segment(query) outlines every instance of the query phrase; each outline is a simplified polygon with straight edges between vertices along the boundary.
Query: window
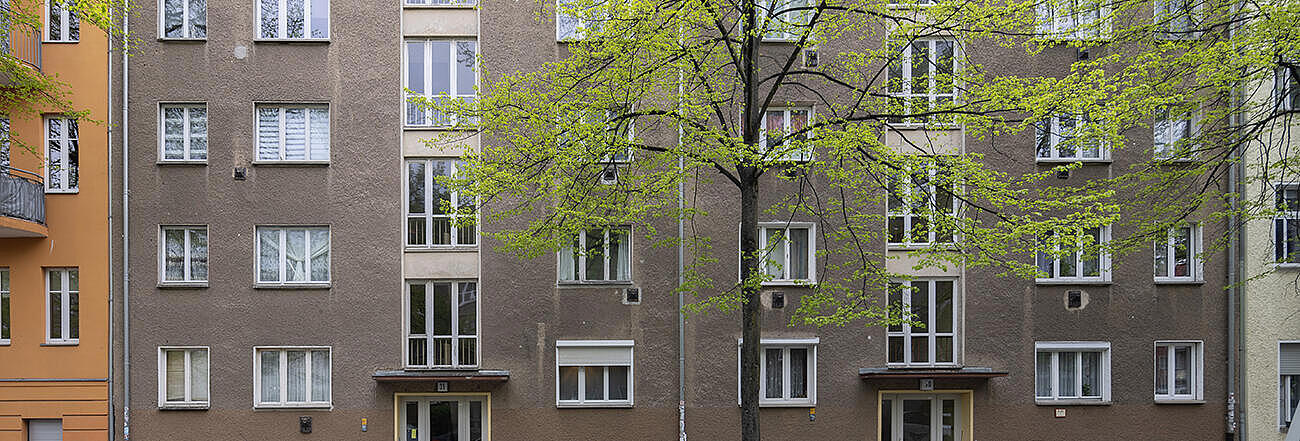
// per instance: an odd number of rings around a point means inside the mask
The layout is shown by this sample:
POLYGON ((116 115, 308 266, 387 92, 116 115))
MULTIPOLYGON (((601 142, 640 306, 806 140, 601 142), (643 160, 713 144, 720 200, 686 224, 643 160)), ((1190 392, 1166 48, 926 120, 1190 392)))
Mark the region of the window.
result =
POLYGON ((766 257, 765 271, 770 278, 769 282, 797 282, 810 283, 815 281, 815 226, 810 223, 778 223, 760 223, 760 243, 764 244, 764 250, 766 257))
POLYGON ((478 366, 478 339, 477 328, 478 318, 477 283, 470 281, 407 281, 407 366, 427 368, 436 367, 457 368, 478 366))
POLYGON ((11 165, 10 158, 10 120, 7 118, 0 118, 0 175, 6 174, 11 165))
POLYGON ((1194 119, 1189 115, 1170 114, 1169 109, 1160 109, 1153 125, 1154 141, 1154 158, 1159 159, 1188 159, 1192 152, 1192 143, 1197 131, 1194 119))
POLYGON ((888 187, 888 209, 887 238, 889 246, 900 247, 922 246, 934 243, 950 243, 954 241, 954 233, 951 228, 942 225, 951 221, 932 222, 932 219, 952 217, 956 211, 957 201, 953 192, 955 186, 948 175, 943 157, 933 161, 928 161, 916 167, 913 173, 900 173, 889 180, 888 187))
POLYGON ((905 44, 893 43, 892 58, 889 67, 888 88, 893 104, 891 111, 897 113, 888 119, 892 123, 920 124, 928 121, 945 122, 933 120, 927 113, 951 106, 956 96, 955 69, 957 45, 953 39, 917 39, 905 44))
POLYGON ((260 25, 259 39, 329 39, 329 0, 260 0, 260 6, 257 10, 257 18, 260 25))
POLYGON ((589 229, 575 237, 573 244, 560 251, 559 278, 561 282, 626 282, 631 280, 630 276, 631 254, 630 228, 626 227, 603 228, 589 229))
POLYGON ((1292 183, 1285 183, 1275 185, 1275 195, 1277 215, 1274 219, 1274 239, 1275 259, 1277 264, 1300 264, 1300 184, 1292 183))
POLYGON ((160 131, 161 161, 207 161, 207 143, 208 123, 205 104, 165 104, 160 106, 162 127, 160 131))
POLYGON ((1192 223, 1171 228, 1167 233, 1163 241, 1157 241, 1154 245, 1154 268, 1156 281, 1197 281, 1202 279, 1200 260, 1201 240, 1201 230, 1199 224, 1192 223))
POLYGON ((407 189, 407 247, 470 246, 477 244, 475 199, 470 196, 464 196, 441 185, 437 178, 454 176, 464 163, 460 161, 447 159, 418 159, 407 161, 408 176, 407 189))
POLYGON ((1095 139, 1097 123, 1085 115, 1062 115, 1050 118, 1035 125, 1036 133, 1037 159, 1041 161, 1064 160, 1103 160, 1107 158, 1108 153, 1100 140, 1095 139))
POLYGON ((206 0, 161 0, 162 6, 160 10, 160 37, 170 39, 206 39, 206 0))
POLYGON ((961 395, 941 394, 882 394, 879 408, 881 412, 880 424, 881 430, 880 441, 964 441, 964 427, 965 416, 962 410, 965 399, 961 395))
POLYGON ((1190 400, 1195 401, 1203 399, 1203 362, 1202 343, 1195 341, 1156 341, 1155 346, 1155 400, 1162 401, 1190 400))
POLYGON ((74 268, 46 269, 47 289, 47 324, 46 343, 59 344, 77 344, 79 337, 79 280, 78 270, 74 268))
POLYGON ((931 366, 956 364, 955 332, 957 320, 957 303, 956 284, 954 280, 915 280, 890 283, 889 306, 897 305, 912 315, 911 322, 887 327, 888 343, 888 363, 892 366, 931 366))
POLYGON ((186 227, 176 226, 163 226, 161 230, 162 239, 160 245, 162 273, 160 280, 163 284, 172 283, 187 283, 206 282, 208 274, 208 240, 207 227, 203 226, 186 227))
POLYGON ((1110 402, 1110 344, 1106 342, 1037 342, 1036 347, 1036 397, 1038 401, 1056 402, 1060 401, 1081 402, 1087 401, 1110 402))
POLYGON ((1300 404, 1300 342, 1279 342, 1279 379, 1279 426, 1289 428, 1296 416, 1297 405, 1300 404))
POLYGON ((79 162, 78 145, 78 120, 71 118, 48 116, 45 118, 47 151, 46 182, 46 193, 74 193, 78 191, 78 166, 79 162))
POLYGON ((759 140, 759 148, 764 152, 777 152, 776 159, 781 161, 800 162, 811 160, 811 149, 812 131, 808 129, 813 113, 811 107, 792 107, 790 108, 769 108, 761 122, 760 132, 764 134, 759 140))
POLYGON ((11 313, 10 300, 10 273, 8 268, 0 268, 0 345, 5 345, 10 343, 10 331, 11 324, 10 317, 11 313))
POLYGON ((209 403, 209 350, 205 347, 159 347, 159 408, 207 408, 209 403))
POLYGON ((1049 232, 1043 240, 1043 246, 1053 252, 1039 251, 1037 255, 1037 265, 1041 273, 1037 280, 1041 282, 1102 282, 1109 281, 1110 273, 1110 261, 1103 248, 1109 240, 1109 227, 1093 227, 1078 229, 1067 229, 1060 232, 1049 232), (1056 238, 1056 234, 1062 234, 1061 238, 1056 238))
POLYGON ((254 379, 255 407, 329 407, 331 403, 331 351, 329 347, 264 348, 254 348, 256 369, 254 379))
POLYGON ((477 44, 476 40, 444 40, 408 39, 405 43, 406 70, 405 81, 407 102, 406 107, 406 125, 432 127, 452 126, 472 121, 460 121, 457 115, 445 114, 412 100, 418 98, 440 103, 453 99, 459 99, 472 104, 476 99, 477 76, 476 72, 477 44))
POLYGON ((328 161, 330 157, 330 113, 327 105, 257 105, 258 139, 257 138, 258 161, 328 161))
POLYGON ((257 283, 273 285, 308 284, 330 283, 330 229, 326 227, 268 227, 260 226, 256 228, 257 238, 258 262, 257 283))
POLYGON ((572 41, 581 40, 589 36, 589 32, 599 31, 603 23, 609 19, 610 6, 597 1, 593 4, 585 0, 556 0, 556 41, 572 41))
POLYGON ((596 109, 583 112, 581 116, 582 121, 574 128, 561 133, 556 143, 562 148, 569 148, 570 139, 578 143, 572 146, 586 148, 581 154, 603 154, 602 162, 620 164, 630 162, 632 158, 634 138, 634 117, 621 117, 631 113, 630 107, 620 107, 613 109, 602 110, 596 109))
POLYGON ((1300 64, 1294 63, 1287 63, 1275 70, 1275 92, 1277 99, 1277 110, 1282 111, 1295 111, 1300 110, 1300 64))
POLYGON ((1198 38, 1200 33, 1200 0, 1157 0, 1155 4, 1155 14, 1156 26, 1159 36, 1166 39, 1191 39, 1198 38))
MULTIPOLYGON (((763 339, 760 345, 760 406, 812 406, 816 404, 816 350, 818 339, 763 339)), ((738 401, 740 392, 738 383, 738 401)))
POLYGON ((556 375, 557 407, 629 407, 633 405, 633 340, 596 340, 592 341, 556 341, 557 370, 556 375))
POLYGON ((27 441, 63 441, 63 427, 61 419, 30 419, 26 421, 27 441))
POLYGON ((72 0, 51 0, 46 2, 46 42, 79 42, 79 18, 74 10, 69 7, 72 0))
POLYGON ((1046 38, 1062 40, 1097 40, 1109 37, 1109 8, 1105 7, 1099 0, 1042 0, 1037 5, 1038 29, 1046 38))
POLYGON ((812 9, 816 5, 810 5, 808 0, 759 0, 756 5, 758 9, 760 28, 764 30, 764 41, 797 41, 808 26, 812 15, 812 9))

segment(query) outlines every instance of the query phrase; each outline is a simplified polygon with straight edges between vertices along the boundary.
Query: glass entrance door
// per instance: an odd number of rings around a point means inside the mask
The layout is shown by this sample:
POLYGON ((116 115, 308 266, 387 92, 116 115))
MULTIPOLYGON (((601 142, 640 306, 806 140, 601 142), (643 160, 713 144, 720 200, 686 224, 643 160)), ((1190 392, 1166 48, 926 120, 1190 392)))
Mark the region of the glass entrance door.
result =
POLYGON ((485 441, 484 430, 485 397, 438 397, 404 398, 401 403, 399 420, 402 428, 397 439, 401 441, 485 441))
POLYGON ((963 441, 959 414, 959 397, 954 395, 887 394, 882 397, 880 405, 881 413, 881 441, 963 441))

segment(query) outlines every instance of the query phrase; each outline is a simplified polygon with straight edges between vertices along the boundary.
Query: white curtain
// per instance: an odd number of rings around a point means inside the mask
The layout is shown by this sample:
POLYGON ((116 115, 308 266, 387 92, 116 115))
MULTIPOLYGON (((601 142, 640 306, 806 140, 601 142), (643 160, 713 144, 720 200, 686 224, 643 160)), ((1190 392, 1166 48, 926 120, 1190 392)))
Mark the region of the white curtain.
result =
POLYGON ((280 377, 279 373, 280 359, 281 351, 264 351, 260 353, 261 358, 260 373, 261 374, 260 401, 264 403, 275 403, 281 401, 280 394, 280 377))
POLYGON ((630 271, 630 250, 629 235, 627 230, 615 229, 610 229, 610 243, 611 253, 617 260, 614 262, 615 268, 614 280, 631 280, 630 271))
POLYGON ((264 228, 258 230, 259 238, 259 281, 265 281, 269 282, 280 281, 279 268, 280 239, 279 236, 280 230, 272 228, 264 228))
POLYGON ((310 160, 329 160, 330 131, 329 118, 329 110, 326 108, 310 108, 309 113, 310 119, 309 123, 310 129, 310 160))
POLYGON ((208 245, 207 240, 207 233, 206 229, 189 230, 190 240, 190 273, 189 278, 192 280, 207 280, 208 245))
POLYGON ((195 349, 190 351, 190 370, 191 374, 190 387, 190 400, 195 401, 209 401, 208 381, 209 371, 208 351, 205 349, 195 349))
POLYGON ((311 247, 310 262, 310 281, 330 281, 329 266, 330 242, 328 229, 318 228, 309 230, 311 247))
POLYGON ((185 351, 181 350, 165 350, 166 364, 166 401, 185 401, 185 366, 184 361, 185 351))
POLYGON ((330 399, 331 374, 330 369, 330 353, 326 350, 313 350, 311 354, 312 377, 311 382, 311 401, 318 402, 328 402, 330 399))
MULTIPOLYGON (((280 156, 280 130, 279 126, 280 120, 280 109, 272 107, 258 108, 258 160, 277 160, 282 159, 280 156)), ((264 6, 268 1, 273 4, 276 0, 263 0, 264 6)))
POLYGON ((201 107, 188 108, 189 118, 190 159, 195 160, 202 160, 206 159, 207 142, 207 127, 206 108, 201 107))
POLYGON ((164 229, 166 255, 165 256, 165 279, 168 281, 180 281, 185 280, 184 266, 185 254, 185 230, 181 229, 164 229))
POLYGON ((306 381, 307 355, 307 351, 287 351, 287 371, 288 383, 286 389, 286 402, 303 402, 307 401, 306 381))
POLYGON ((576 280, 576 263, 578 256, 575 255, 575 246, 567 246, 560 250, 559 257, 559 274, 560 280, 567 281, 572 281, 576 280))
POLYGON ((809 236, 809 230, 802 228, 790 229, 790 260, 789 277, 792 279, 807 279, 809 276, 809 265, 810 261, 809 244, 811 239, 809 236))
POLYGON ((164 109, 164 159, 177 160, 184 159, 184 114, 185 110, 181 107, 169 107, 164 109))
POLYGON ((286 282, 299 282, 307 280, 306 265, 307 248, 306 237, 307 231, 304 229, 284 229, 285 239, 285 251, 286 267, 285 274, 286 282))

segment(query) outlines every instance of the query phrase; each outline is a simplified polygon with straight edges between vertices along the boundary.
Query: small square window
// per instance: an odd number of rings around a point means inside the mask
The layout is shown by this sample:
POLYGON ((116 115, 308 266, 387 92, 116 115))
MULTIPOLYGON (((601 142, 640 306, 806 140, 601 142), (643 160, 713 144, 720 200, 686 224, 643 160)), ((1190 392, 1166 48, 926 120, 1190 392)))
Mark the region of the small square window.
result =
POLYGON ((1155 5, 1155 11, 1154 18, 1159 37, 1170 40, 1183 39, 1194 39, 1199 38, 1201 29, 1203 25, 1202 21, 1201 5, 1204 3, 1194 0, 1156 0, 1155 5))
POLYGON ((808 0, 758 0, 756 3, 759 25, 763 32, 763 41, 792 42, 799 40, 802 34, 806 32, 811 19, 814 5, 808 0))
POLYGON ((556 379, 557 407, 629 407, 633 405, 633 341, 596 340, 592 341, 556 341, 557 372, 556 379))
POLYGON ((1039 162, 1054 161, 1103 161, 1109 159, 1109 150, 1103 141, 1096 139, 1102 136, 1100 123, 1085 115, 1059 115, 1035 124, 1036 146, 1036 157, 1039 162))
POLYGON ((1036 280, 1041 283, 1089 283, 1108 282, 1110 278, 1110 260, 1105 248, 1109 242, 1110 232, 1107 226, 1076 229, 1064 229, 1058 233, 1064 236, 1057 237, 1058 232, 1050 232, 1039 240, 1043 243, 1037 254, 1037 264, 1040 274, 1036 280))
POLYGON ((1109 38, 1110 30, 1110 8, 1098 0, 1045 0, 1037 3, 1038 29, 1046 38, 1056 40, 1101 40, 1109 38))
POLYGON ((1277 213, 1274 218, 1273 235, 1273 242, 1275 253, 1275 262, 1279 264, 1288 265, 1300 264, 1300 184, 1292 183, 1275 184, 1275 209, 1277 213))
POLYGON ((798 283, 812 283, 816 281, 815 274, 816 237, 814 225, 809 223, 760 223, 760 242, 765 247, 761 252, 765 257, 764 270, 769 279, 764 283, 775 284, 798 283))
POLYGON ((73 0, 50 0, 45 2, 46 6, 46 42, 69 42, 74 43, 79 41, 79 24, 80 20, 75 10, 70 7, 73 0))
POLYGON ((160 282, 164 284, 173 283, 202 283, 207 281, 208 275, 208 234, 206 226, 162 226, 161 230, 160 251, 160 282))
POLYGON ((1036 400, 1040 402, 1067 404, 1071 402, 1110 402, 1110 344, 1106 342, 1037 342, 1036 347, 1036 400))
POLYGON ((264 162, 308 161, 317 162, 328 162, 330 158, 330 114, 328 105, 256 105, 257 129, 257 161, 264 162))
POLYGON ((159 408, 207 408, 209 404, 209 350, 205 347, 159 347, 159 408))
POLYGON ((207 2, 203 0, 160 0, 161 6, 159 10, 160 17, 159 24, 159 37, 166 39, 188 39, 201 40, 206 38, 206 10, 207 2))
POLYGON ((559 252, 559 282, 630 282, 632 255, 631 227, 611 227, 590 229, 575 237, 573 243, 559 252))
POLYGON ((1197 401, 1203 399, 1203 356, 1202 343, 1197 341, 1156 341, 1155 346, 1155 401, 1197 401))
POLYGON ((256 228, 257 270, 256 282, 261 285, 296 285, 325 284, 330 282, 330 227, 285 227, 260 226, 256 228))
POLYGON ((816 406, 816 350, 818 339, 765 339, 760 342, 760 406, 816 406))
POLYGON ((1200 225, 1195 223, 1172 227, 1162 240, 1157 240, 1154 244, 1154 268, 1156 281, 1198 281, 1202 279, 1200 257, 1201 245, 1201 232, 1200 225))
POLYGON ((313 407, 329 407, 331 403, 331 349, 327 347, 259 347, 254 349, 255 361, 254 391, 256 407, 308 408, 313 407))
POLYGON ((764 134, 759 139, 759 149, 765 154, 774 153, 771 159, 786 162, 805 162, 811 160, 812 154, 812 133, 809 128, 813 117, 813 109, 809 107, 791 107, 789 108, 769 108, 760 123, 760 132, 764 134))
POLYGON ((1198 133, 1198 127, 1196 119, 1191 115, 1172 112, 1168 109, 1160 109, 1157 114, 1153 126, 1154 143, 1153 154, 1156 159, 1189 160, 1196 149, 1194 143, 1198 133))
POLYGON ((258 38, 273 40, 327 40, 329 36, 330 14, 330 5, 328 0, 260 0, 256 11, 259 30, 258 38))
POLYGON ((205 104, 162 104, 160 108, 160 162, 166 162, 207 161, 208 134, 208 119, 205 104))

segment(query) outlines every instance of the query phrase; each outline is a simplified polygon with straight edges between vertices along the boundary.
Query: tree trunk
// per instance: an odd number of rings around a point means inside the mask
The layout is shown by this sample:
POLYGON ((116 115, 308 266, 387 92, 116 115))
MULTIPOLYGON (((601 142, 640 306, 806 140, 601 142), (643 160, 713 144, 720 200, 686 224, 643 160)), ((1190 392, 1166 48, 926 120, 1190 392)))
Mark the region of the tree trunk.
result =
POLYGON ((741 255, 742 293, 744 303, 742 309, 742 339, 740 359, 741 413, 742 441, 760 441, 759 408, 761 316, 762 310, 759 285, 751 282, 759 268, 760 247, 757 221, 758 205, 757 179, 744 177, 740 186, 741 200, 740 250, 741 255))

